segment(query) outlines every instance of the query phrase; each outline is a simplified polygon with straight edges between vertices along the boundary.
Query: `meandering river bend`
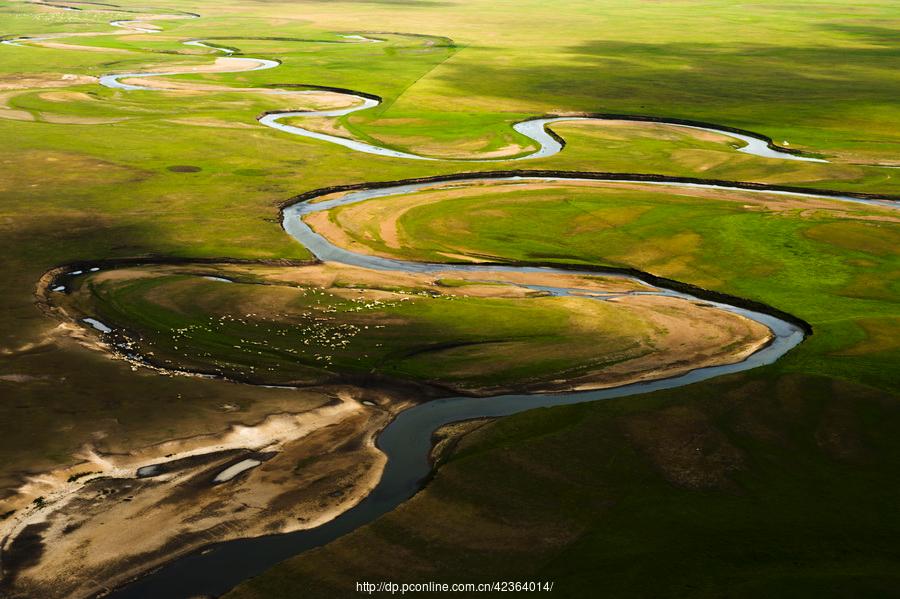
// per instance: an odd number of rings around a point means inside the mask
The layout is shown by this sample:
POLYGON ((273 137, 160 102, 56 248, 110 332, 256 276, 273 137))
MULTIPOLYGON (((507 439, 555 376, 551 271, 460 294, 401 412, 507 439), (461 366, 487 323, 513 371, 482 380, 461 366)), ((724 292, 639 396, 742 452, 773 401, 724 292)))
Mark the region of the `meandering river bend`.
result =
MULTIPOLYGON (((117 598, 171 598, 221 594, 247 578, 257 575, 276 563, 311 548, 321 546, 384 515, 415 494, 431 471, 429 459, 433 432, 443 425, 468 419, 500 417, 534 409, 596 401, 674 388, 772 363, 803 341, 805 332, 799 324, 765 310, 733 304, 662 286, 655 281, 656 293, 704 302, 752 319, 770 328, 774 340, 741 362, 697 369, 679 376, 600 390, 557 394, 513 394, 486 398, 450 397, 424 403, 399 414, 378 436, 377 445, 389 458, 382 476, 374 490, 354 507, 322 526, 292 533, 224 542, 178 559, 108 595, 117 598)), ((618 272, 507 265, 442 264, 405 261, 352 252, 336 246, 304 224, 303 215, 374 198, 406 195, 443 182, 437 178, 426 183, 414 182, 352 190, 322 202, 310 202, 320 196, 331 195, 333 190, 313 192, 283 210, 283 229, 321 260, 386 271, 435 273, 459 270, 483 273, 486 281, 497 271, 602 275, 642 279, 618 272)), ((513 129, 536 144, 537 150, 513 159, 520 160, 549 157, 563 150, 564 141, 550 131, 550 126, 561 121, 610 119, 659 122, 726 135, 744 144, 736 150, 768 159, 823 161, 779 148, 766 136, 713 125, 648 117, 608 116, 542 116, 514 124, 513 129)), ((349 91, 344 94, 353 105, 335 110, 283 111, 259 116, 259 123, 286 133, 342 146, 353 151, 401 159, 443 160, 360 141, 312 131, 284 120, 308 117, 336 117, 378 106, 378 97, 349 91)), ((737 183, 692 183, 673 179, 652 181, 616 178, 611 180, 672 187, 693 187, 818 197, 832 200, 894 206, 893 202, 826 193, 788 191, 765 185, 751 191, 737 183)), ((100 80, 101 85, 126 91, 147 91, 153 88, 122 80, 182 74, 186 71, 145 71, 104 75, 100 80)), ((547 177, 522 175, 493 179, 508 180, 598 181, 603 177, 559 176, 547 177)), ((276 68, 280 63, 266 59, 254 59, 233 70, 221 69, 217 72, 237 72, 276 68)), ((149 18, 113 22, 109 24, 145 34, 159 31, 140 25, 149 18)), ((189 40, 186 45, 204 47, 226 55, 218 60, 245 60, 229 58, 234 51, 199 40, 189 40)), ((10 46, 61 38, 64 34, 47 37, 15 38, 3 42, 10 46)), ((380 39, 346 34, 347 43, 374 43, 380 39)), ((555 295, 568 295, 579 290, 564 288, 541 288, 555 295)), ((447 177, 444 182, 467 183, 457 177, 447 177)), ((473 174, 471 181, 484 179, 473 174)))
MULTIPOLYGON (((434 431, 447 424, 471 419, 501 417, 533 409, 590 402, 674 388, 772 363, 802 341, 805 335, 800 326, 764 312, 697 297, 675 290, 662 288, 658 293, 710 303, 721 309, 748 317, 767 326, 774 335, 772 342, 741 362, 697 369, 680 376, 600 390, 558 394, 512 394, 485 398, 453 397, 426 402, 401 413, 378 435, 377 446, 388 458, 382 477, 370 494, 358 504, 325 525, 297 532, 224 542, 175 561, 132 583, 113 592, 110 596, 120 599, 167 597, 173 598, 221 594, 247 578, 257 575, 278 562, 309 549, 323 545, 376 519, 412 497, 421 487, 431 470, 429 458, 434 431)), ((457 270, 483 273, 488 281, 491 272, 510 271, 598 275, 635 278, 621 273, 598 270, 582 271, 546 267, 444 264, 402 261, 351 252, 335 246, 300 220, 303 215, 369 199, 411 193, 437 182, 428 182, 354 191, 330 200, 318 202, 301 201, 283 210, 284 229, 322 260, 388 271, 435 273, 457 270)), ((566 295, 578 290, 553 287, 551 294, 566 295)), ((572 183, 589 179, 570 177, 572 183)), ((671 185, 687 185, 672 181, 671 185)))
MULTIPOLYGON (((199 594, 218 595, 285 559, 309 549, 321 546, 378 518, 416 494, 431 471, 429 459, 433 432, 447 424, 477 418, 496 418, 535 409, 597 401, 674 388, 773 363, 805 339, 802 327, 772 314, 661 287, 657 281, 652 283, 660 293, 710 303, 721 309, 748 317, 767 326, 774 335, 772 342, 741 362, 697 369, 679 376, 600 390, 557 394, 512 394, 485 398, 453 397, 426 402, 401 413, 377 437, 377 447, 389 457, 380 482, 365 499, 330 522, 317 528, 285 534, 224 542, 175 561, 109 595, 118 599, 148 599, 152 597, 188 597, 199 594)), ((353 252, 337 247, 302 221, 304 215, 371 199, 406 195, 442 183, 439 178, 425 182, 413 182, 353 190, 327 200, 315 201, 320 197, 330 195, 332 190, 304 194, 303 199, 283 209, 283 229, 321 260, 386 271, 434 273, 453 271, 480 272, 490 281, 490 272, 505 271, 598 275, 642 279, 617 272, 528 266, 424 263, 391 259, 353 252)), ((736 185, 626 179, 626 182, 685 188, 717 189, 816 198, 893 207, 893 202, 835 194, 819 194, 768 188, 750 190, 736 185)), ((497 181, 568 181, 574 183, 604 179, 574 175, 549 177, 521 175, 493 178, 497 181)), ((447 178, 455 185, 484 181, 486 176, 473 175, 471 179, 447 178)), ((564 296, 578 290, 554 287, 550 293, 564 296)))

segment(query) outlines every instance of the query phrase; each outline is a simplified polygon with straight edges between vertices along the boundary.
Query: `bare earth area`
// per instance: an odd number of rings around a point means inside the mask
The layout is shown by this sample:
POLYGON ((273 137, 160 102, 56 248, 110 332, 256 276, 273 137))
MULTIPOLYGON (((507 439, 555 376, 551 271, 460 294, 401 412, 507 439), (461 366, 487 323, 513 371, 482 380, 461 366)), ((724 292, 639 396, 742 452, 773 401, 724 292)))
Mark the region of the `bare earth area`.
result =
POLYGON ((291 531, 320 525, 360 501, 378 481, 385 458, 374 446, 374 435, 396 412, 410 405, 409 400, 372 394, 350 387, 319 390, 325 402, 321 407, 301 413, 274 414, 255 424, 237 424, 219 434, 174 440, 121 455, 99 455, 87 449, 82 463, 35 477, 19 490, 19 495, 3 502, 4 510, 20 508, 18 514, 0 528, 6 543, 4 554, 5 590, 12 597, 83 597, 110 588, 175 557, 217 541, 291 531))

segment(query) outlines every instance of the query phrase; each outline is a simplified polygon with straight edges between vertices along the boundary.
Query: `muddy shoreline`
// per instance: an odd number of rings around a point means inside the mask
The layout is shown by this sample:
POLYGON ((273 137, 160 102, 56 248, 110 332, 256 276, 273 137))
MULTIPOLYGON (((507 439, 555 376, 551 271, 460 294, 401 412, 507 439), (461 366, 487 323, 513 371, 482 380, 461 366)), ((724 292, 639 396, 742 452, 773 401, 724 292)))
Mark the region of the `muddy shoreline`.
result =
MULTIPOLYGON (((85 472, 84 479, 48 498, 46 517, 36 519, 27 515, 20 534, 4 550, 6 565, 0 593, 11 592, 11 597, 52 596, 101 596, 176 559, 203 549, 212 542, 270 534, 279 527, 317 526, 352 507, 370 492, 379 479, 385 458, 375 449, 374 439, 389 422, 391 414, 404 408, 404 401, 366 409, 359 398, 343 397, 306 412, 270 414, 254 424, 238 421, 223 432, 181 439, 196 449, 164 456, 177 441, 142 448, 137 454, 103 454, 104 460, 121 458, 124 468, 116 467, 107 476, 100 472, 85 472), (283 476, 290 476, 293 461, 315 448, 323 437, 323 428, 338 426, 341 431, 314 464, 312 476, 325 476, 316 488, 300 489, 294 508, 284 511, 279 503, 283 476), (111 565, 93 552, 108 556, 118 541, 103 538, 123 515, 131 507, 131 519, 142 514, 151 522, 134 521, 131 526, 148 528, 138 541, 147 549, 120 555, 111 565), (26 569, 50 553, 50 565, 59 560, 61 550, 72 565, 56 573, 65 577, 36 585, 32 571, 22 586, 15 584, 21 569, 11 567, 19 563, 26 569), (99 545, 86 555, 93 567, 85 571, 67 549, 60 549, 43 537, 53 531, 59 541, 71 543, 67 536, 85 533, 99 545), (277 420, 300 426, 289 432, 269 428, 264 448, 247 439, 244 430, 264 429, 277 420), (351 466, 356 479, 349 486, 330 476, 335 459, 351 466), (254 464, 226 480, 218 478, 240 462, 253 459, 254 464), (221 505, 230 501, 236 508, 228 519, 215 520, 221 505), (98 507, 92 497, 99 489, 108 501, 98 507), (191 526, 194 520, 215 521, 213 528, 191 526), (346 446, 348 431, 365 436, 346 446), (269 501, 269 508, 249 506, 245 502, 269 501), (93 578, 78 578, 81 571, 93 573, 93 578), (326 497, 316 499, 323 484, 326 497), (229 437, 233 440, 223 445, 214 444, 229 437), (327 420, 329 410, 339 419, 327 420), (253 501, 253 489, 262 486, 253 501), (176 520, 165 521, 169 511, 176 520), (306 516, 302 518, 288 518, 290 514, 306 516), (41 531, 33 540, 27 535, 41 531), (317 426, 316 418, 327 418, 317 426), (192 504, 199 500, 201 510, 192 504), (236 514, 250 508, 242 517, 236 514), (161 509, 165 514, 152 516, 161 509)), ((61 472, 63 476, 84 463, 61 472)))

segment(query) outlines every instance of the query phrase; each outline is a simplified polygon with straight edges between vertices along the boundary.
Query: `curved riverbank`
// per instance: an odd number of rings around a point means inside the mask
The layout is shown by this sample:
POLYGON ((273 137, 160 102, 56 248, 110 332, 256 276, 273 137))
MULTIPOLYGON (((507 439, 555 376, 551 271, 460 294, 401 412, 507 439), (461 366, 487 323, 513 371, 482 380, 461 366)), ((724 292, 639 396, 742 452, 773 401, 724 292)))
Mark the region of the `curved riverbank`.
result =
MULTIPOLYGON (((610 121, 627 122, 649 122, 702 131, 727 136, 744 143, 736 151, 763 158, 825 163, 825 159, 805 155, 800 151, 776 145, 771 138, 762 134, 742 129, 699 121, 661 117, 596 113, 578 113, 566 116, 550 115, 532 118, 517 122, 512 125, 513 130, 538 145, 538 149, 523 155, 495 158, 448 158, 419 154, 339 136, 314 131, 295 125, 289 125, 279 121, 286 119, 344 116, 378 106, 382 100, 377 95, 331 88, 336 93, 342 93, 366 100, 361 105, 340 111, 299 111, 295 110, 269 111, 257 117, 257 121, 266 126, 291 134, 336 144, 359 152, 395 158, 432 161, 477 162, 497 162, 530 160, 550 157, 562 151, 566 144, 565 139, 551 129, 552 124, 583 121, 594 122, 610 121)), ((305 86, 315 88, 319 86, 305 86)))
POLYGON ((753 191, 764 191, 823 197, 829 199, 870 202, 890 207, 900 207, 900 195, 831 190, 799 186, 652 174, 640 173, 538 169, 513 169, 490 171, 472 171, 403 179, 345 184, 325 187, 295 195, 281 203, 282 210, 299 202, 315 199, 329 194, 363 190, 375 190, 410 185, 462 181, 470 179, 538 178, 567 178, 614 182, 669 183, 715 187, 753 191))
MULTIPOLYGON (((402 412, 378 436, 377 445, 388 457, 384 474, 375 489, 359 504, 323 526, 284 535, 234 541, 214 545, 206 550, 180 559, 137 581, 112 593, 111 597, 186 596, 195 593, 219 594, 244 579, 259 573, 272 564, 307 549, 322 545, 373 520, 392 509, 416 493, 432 471, 429 459, 433 432, 450 423, 479 418, 493 418, 537 408, 602 400, 672 388, 772 363, 800 342, 811 327, 804 321, 770 307, 746 300, 736 299, 743 307, 718 305, 768 325, 774 335, 772 342, 745 360, 737 363, 698 369, 679 376, 602 390, 548 395, 528 395, 514 394, 488 398, 457 397, 434 400, 402 412)), ((577 270, 594 273, 637 274, 644 280, 661 286, 669 281, 647 273, 553 265, 554 269, 570 272, 577 270)), ((703 301, 734 300, 729 296, 676 283, 681 289, 672 293, 696 292, 692 296, 703 301)), ((296 216, 290 208, 333 193, 332 188, 303 194, 305 198, 285 207, 285 220, 296 216)), ((476 265, 485 269, 541 269, 537 265, 476 265)), ((828 198, 843 197, 838 192, 820 194, 828 198)), ((427 267, 441 269, 454 265, 434 264, 427 267)), ((320 202, 311 205, 324 210, 328 204, 320 202)), ((390 185, 374 184, 381 191, 390 185)), ((358 191, 369 186, 348 186, 358 191)))
MULTIPOLYGON (((810 155, 804 151, 793 148, 788 148, 775 143, 772 138, 764 134, 736 127, 712 123, 700 120, 642 115, 607 113, 583 113, 583 117, 610 120, 623 120, 639 122, 646 122, 667 124, 726 132, 757 139, 765 143, 770 150, 783 154, 791 154, 815 162, 828 162, 817 156, 810 155)), ((549 115, 557 118, 565 115, 549 115)))
MULTIPOLYGON (((504 173, 467 173, 385 182, 364 183, 323 188, 295 196, 281 207, 284 229, 310 248, 319 260, 354 261, 361 258, 366 266, 390 270, 397 268, 425 272, 461 269, 485 272, 498 271, 585 273, 634 278, 665 290, 662 292, 710 303, 764 324, 773 332, 773 340, 743 361, 698 369, 678 376, 599 390, 556 394, 509 394, 488 398, 459 396, 433 400, 404 411, 379 434, 376 446, 388 456, 383 478, 361 502, 324 525, 294 533, 227 541, 178 559, 112 593, 112 597, 183 596, 200 593, 218 594, 281 560, 309 548, 322 545, 382 515, 412 496, 427 480, 431 472, 430 454, 433 431, 450 423, 477 418, 493 418, 535 408, 602 400, 672 388, 772 363, 812 332, 809 323, 772 307, 630 269, 614 269, 577 265, 505 263, 499 264, 445 264, 407 263, 357 254, 340 254, 341 250, 307 235, 292 230, 304 210, 325 211, 339 202, 362 201, 374 196, 394 195, 434 184, 481 180, 543 178, 579 181, 638 181, 653 184, 699 186, 761 192, 809 195, 834 200, 896 206, 892 197, 736 182, 721 182, 642 175, 545 171, 508 171, 504 173), (344 193, 346 198, 321 200, 327 196, 344 193)), ((73 271, 88 272, 96 268, 110 268, 112 261, 80 262, 54 272, 59 276, 70 276, 73 271)), ((115 261, 120 265, 208 262, 175 258, 158 260, 128 259, 115 261)), ((43 288, 47 294, 58 281, 49 276, 43 288)))

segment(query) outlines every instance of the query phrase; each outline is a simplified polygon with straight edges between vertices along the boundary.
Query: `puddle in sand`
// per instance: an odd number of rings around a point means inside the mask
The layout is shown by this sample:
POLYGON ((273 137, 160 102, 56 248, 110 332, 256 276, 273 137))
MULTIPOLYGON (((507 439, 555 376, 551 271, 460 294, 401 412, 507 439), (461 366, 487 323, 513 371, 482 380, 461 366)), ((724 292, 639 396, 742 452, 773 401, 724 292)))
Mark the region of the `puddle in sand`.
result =
POLYGON ((139 467, 136 472, 136 477, 141 478, 147 478, 151 477, 156 476, 164 472, 164 468, 158 464, 139 467))
POLYGON ((108 326, 100 321, 93 318, 84 318, 83 321, 91 326, 95 329, 101 332, 106 333, 110 333, 113 329, 108 326))
POLYGON ((254 468, 262 463, 261 461, 253 459, 246 459, 229 467, 222 471, 214 478, 213 482, 218 483, 228 481, 244 471, 254 468))

